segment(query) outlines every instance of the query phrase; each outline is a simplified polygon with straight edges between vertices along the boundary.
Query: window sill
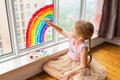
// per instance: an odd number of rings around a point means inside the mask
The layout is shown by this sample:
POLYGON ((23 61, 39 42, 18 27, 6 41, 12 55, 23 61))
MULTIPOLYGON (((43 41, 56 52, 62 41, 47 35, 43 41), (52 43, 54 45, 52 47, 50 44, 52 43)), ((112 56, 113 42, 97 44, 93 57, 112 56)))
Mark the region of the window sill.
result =
MULTIPOLYGON (((4 60, 1 62, 0 63, 0 68, 1 66, 0 71, 0 75, 8 72, 18 68, 25 65, 29 64, 36 61, 37 60, 39 59, 31 59, 30 58, 31 54, 37 50, 41 50, 41 48, 38 49, 32 50, 31 50, 28 52, 23 53, 23 55, 18 56, 14 56, 7 58, 9 59, 4 60)), ((65 49, 69 47, 69 45, 68 40, 65 40, 61 41, 62 42, 52 44, 42 47, 42 50, 44 50, 48 52, 48 55, 51 55, 55 53, 65 49)), ((91 38, 93 39, 97 38, 97 35, 95 35, 91 38)), ((40 59, 42 58, 38 58, 40 59)))
MULTIPOLYGON (((31 54, 34 54, 32 53, 36 51, 34 51, 29 53, 28 53, 22 56, 20 56, 16 58, 11 59, 7 61, 0 63, 0 75, 4 74, 8 72, 18 68, 31 63, 36 61, 37 60, 42 58, 32 59, 30 58, 31 54)), ((60 44, 56 44, 56 45, 45 48, 44 50, 48 52, 48 55, 51 55, 55 53, 65 49, 69 47, 69 44, 67 40, 66 42, 64 42, 60 44)))

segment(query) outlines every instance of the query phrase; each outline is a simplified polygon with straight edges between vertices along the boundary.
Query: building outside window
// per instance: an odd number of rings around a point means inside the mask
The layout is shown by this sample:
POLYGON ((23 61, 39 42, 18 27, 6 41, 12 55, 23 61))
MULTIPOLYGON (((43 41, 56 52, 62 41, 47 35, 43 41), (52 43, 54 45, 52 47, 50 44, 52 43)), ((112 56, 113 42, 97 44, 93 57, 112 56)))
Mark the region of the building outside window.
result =
POLYGON ((8 20, 6 8, 5 5, 6 7, 4 0, 0 0, 0 11, 1 9, 0 14, 0 56, 3 56, 7 54, 12 52, 12 47, 11 43, 13 43, 11 41, 11 37, 9 29, 8 21, 7 18, 8 20))

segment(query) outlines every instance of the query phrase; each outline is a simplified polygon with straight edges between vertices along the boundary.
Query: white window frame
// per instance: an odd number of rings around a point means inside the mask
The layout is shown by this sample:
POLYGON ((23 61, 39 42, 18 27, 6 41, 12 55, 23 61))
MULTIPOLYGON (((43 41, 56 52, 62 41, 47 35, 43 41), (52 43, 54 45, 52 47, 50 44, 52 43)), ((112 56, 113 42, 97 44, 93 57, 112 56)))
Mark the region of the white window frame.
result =
MULTIPOLYGON (((13 41, 12 42, 12 37, 10 27, 10 23, 7 19, 8 27, 9 27, 8 30, 9 28, 9 33, 11 45, 11 52, 9 53, 4 54, 0 56, 0 60, 7 57, 15 55, 14 51, 13 53, 14 49, 12 45, 13 41)), ((8 1, 4 0, 6 11, 5 9, 7 18, 8 20, 10 15, 8 15, 8 12, 7 5, 8 7, 7 2, 8 1)))
MULTIPOLYGON (((8 20, 9 25, 10 29, 11 40, 12 44, 12 48, 13 52, 9 54, 12 54, 10 55, 3 56, 5 57, 1 59, 3 60, 0 60, 0 62, 6 61, 11 59, 14 58, 24 55, 27 53, 28 53, 32 51, 38 50, 39 49, 43 49, 57 44, 61 44, 60 43, 68 41, 68 39, 64 38, 63 38, 59 40, 58 35, 57 37, 58 33, 54 30, 53 31, 53 40, 51 41, 46 42, 39 45, 36 45, 32 47, 23 49, 21 50, 19 50, 19 46, 17 42, 18 42, 17 33, 17 28, 14 26, 16 25, 15 20, 16 22, 15 18, 16 19, 14 15, 15 15, 14 12, 15 12, 13 8, 15 8, 11 5, 13 5, 13 1, 15 0, 5 0, 7 10, 8 20)), ((53 20, 54 24, 58 25, 59 15, 58 17, 59 13, 59 0, 53 0, 54 7, 53 20)), ((81 19, 85 18, 83 17, 84 15, 84 10, 85 0, 80 0, 80 14, 79 18, 81 19)))

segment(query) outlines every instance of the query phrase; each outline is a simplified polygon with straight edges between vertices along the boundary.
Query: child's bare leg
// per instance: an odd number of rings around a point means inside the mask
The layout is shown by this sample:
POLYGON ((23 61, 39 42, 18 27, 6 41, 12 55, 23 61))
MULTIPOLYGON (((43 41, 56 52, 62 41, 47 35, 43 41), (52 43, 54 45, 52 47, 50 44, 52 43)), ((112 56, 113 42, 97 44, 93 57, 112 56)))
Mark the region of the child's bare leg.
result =
POLYGON ((63 75, 63 72, 54 68, 47 64, 45 64, 43 68, 45 72, 46 72, 50 75, 58 79, 63 75))

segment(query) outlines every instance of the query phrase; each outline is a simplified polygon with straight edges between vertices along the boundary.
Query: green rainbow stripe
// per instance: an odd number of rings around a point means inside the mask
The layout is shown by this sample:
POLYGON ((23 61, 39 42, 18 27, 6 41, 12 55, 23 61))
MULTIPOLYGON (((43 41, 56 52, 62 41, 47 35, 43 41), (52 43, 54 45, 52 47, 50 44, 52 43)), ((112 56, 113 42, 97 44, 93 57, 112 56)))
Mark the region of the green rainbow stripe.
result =
POLYGON ((50 19, 51 23, 52 22, 53 16, 53 4, 51 4, 46 6, 45 6, 36 11, 32 16, 32 17, 29 22, 28 25, 26 35, 26 47, 28 47, 41 43, 45 41, 45 33, 47 29, 49 26, 45 23, 43 19, 46 18, 50 19))

